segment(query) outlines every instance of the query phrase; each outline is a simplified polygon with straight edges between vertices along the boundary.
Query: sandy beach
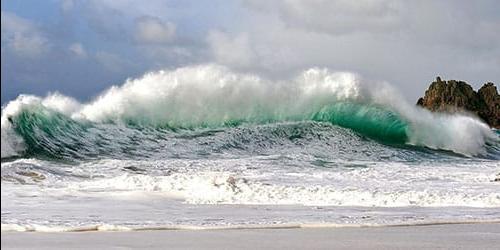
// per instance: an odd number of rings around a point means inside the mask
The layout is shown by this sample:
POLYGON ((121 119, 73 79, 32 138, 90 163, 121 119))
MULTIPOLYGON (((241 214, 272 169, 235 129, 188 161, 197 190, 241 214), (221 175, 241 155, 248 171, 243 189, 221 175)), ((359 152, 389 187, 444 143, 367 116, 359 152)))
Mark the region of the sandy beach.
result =
POLYGON ((387 227, 353 228, 314 228, 292 229, 252 229, 210 230, 181 230, 159 231, 107 232, 37 233, 33 232, 6 232, 1 234, 2 238, 1 245, 2 249, 497 249, 500 244, 500 224, 495 222, 490 224, 467 224, 387 227))

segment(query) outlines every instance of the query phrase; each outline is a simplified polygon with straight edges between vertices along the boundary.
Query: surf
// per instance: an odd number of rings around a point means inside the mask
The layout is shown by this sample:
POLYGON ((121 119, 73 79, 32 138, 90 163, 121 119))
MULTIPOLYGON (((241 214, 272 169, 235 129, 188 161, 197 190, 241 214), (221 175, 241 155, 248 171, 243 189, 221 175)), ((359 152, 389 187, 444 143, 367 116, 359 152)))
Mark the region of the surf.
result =
MULTIPOLYGON (((307 121, 326 123, 353 130, 359 135, 387 144, 396 145, 413 145, 451 151, 468 156, 488 154, 488 144, 497 145, 498 137, 489 127, 474 117, 457 114, 453 115, 435 114, 406 103, 388 83, 371 82, 351 72, 333 72, 328 69, 314 68, 306 70, 291 79, 271 80, 256 75, 234 72, 224 66, 209 64, 147 73, 141 78, 129 79, 121 86, 112 87, 90 102, 81 103, 72 98, 56 93, 43 97, 22 95, 2 108, 2 158, 18 155, 34 155, 80 157, 98 156, 117 146, 112 140, 128 145, 119 150, 145 147, 139 142, 162 133, 172 133, 189 130, 193 131, 211 129, 307 121), (135 141, 130 139, 132 134, 136 136, 135 141)), ((153 139, 150 147, 155 148, 153 139)))

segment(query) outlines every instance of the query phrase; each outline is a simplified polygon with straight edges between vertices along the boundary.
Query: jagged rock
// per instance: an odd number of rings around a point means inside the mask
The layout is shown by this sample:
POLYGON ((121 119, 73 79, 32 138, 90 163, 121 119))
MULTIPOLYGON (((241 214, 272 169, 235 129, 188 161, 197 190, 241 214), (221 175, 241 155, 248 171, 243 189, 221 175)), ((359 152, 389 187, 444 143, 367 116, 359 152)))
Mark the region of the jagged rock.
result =
POLYGON ((468 111, 474 113, 492 127, 500 128, 500 98, 496 86, 492 83, 487 83, 476 92, 473 89, 467 82, 453 80, 443 81, 440 77, 436 77, 436 81, 432 82, 424 96, 417 101, 417 105, 424 107, 432 111, 449 112, 453 112, 468 111))
POLYGON ((478 91, 480 97, 485 103, 488 107, 488 112, 479 113, 479 116, 485 120, 491 126, 496 128, 500 128, 500 95, 498 94, 496 86, 490 82, 481 87, 478 91))

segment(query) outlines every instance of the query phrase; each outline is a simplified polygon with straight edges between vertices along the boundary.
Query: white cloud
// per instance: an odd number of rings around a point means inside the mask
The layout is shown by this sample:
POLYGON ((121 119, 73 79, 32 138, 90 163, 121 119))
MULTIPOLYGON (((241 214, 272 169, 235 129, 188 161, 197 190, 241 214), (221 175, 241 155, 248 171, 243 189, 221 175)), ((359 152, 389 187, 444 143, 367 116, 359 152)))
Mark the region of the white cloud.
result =
POLYGON ((380 36, 389 35, 385 38, 395 39, 406 38, 415 43, 424 43, 432 45, 443 45, 447 47, 456 46, 466 47, 475 49, 497 47, 500 33, 496 31, 500 25, 500 17, 495 14, 485 15, 492 10, 499 7, 495 1, 483 1, 479 4, 469 1, 412 1, 390 0, 279 0, 275 1, 253 0, 245 0, 243 5, 256 13, 260 13, 277 16, 287 29, 301 30, 308 33, 314 32, 337 36, 347 36, 356 33, 362 33, 374 36, 380 36))
POLYGON ((163 22, 160 18, 148 16, 144 16, 139 18, 135 20, 135 31, 134 35, 136 40, 140 43, 153 44, 158 44, 171 42, 174 38, 176 28, 174 24, 170 22, 163 22))
POLYGON ((95 6, 117 12, 129 17, 152 16, 168 16, 171 12, 171 8, 168 6, 172 4, 168 1, 162 0, 150 0, 146 1, 128 0, 89 0, 88 3, 95 6))
POLYGON ((68 48, 70 52, 76 56, 81 58, 85 58, 87 57, 87 53, 82 45, 83 44, 77 43, 72 43, 68 48))
MULTIPOLYGON (((88 68, 97 67, 108 75, 125 75, 155 68, 172 68, 181 65, 216 62, 241 71, 250 71, 275 78, 284 78, 306 68, 318 66, 338 70, 355 71, 368 78, 389 81, 400 88, 412 100, 423 93, 429 82, 438 74, 444 78, 466 80, 477 87, 483 82, 500 80, 500 32, 499 1, 492 0, 476 1, 459 0, 421 1, 387 0, 278 0, 274 1, 258 0, 245 0, 228 3, 223 1, 200 2, 196 1, 171 1, 155 0, 139 2, 132 0, 90 0, 86 1, 60 0, 60 8, 67 13, 66 19, 42 18, 39 24, 7 12, 2 12, 2 50, 12 63, 15 58, 19 63, 16 70, 24 68, 35 71, 46 72, 48 65, 34 64, 34 57, 52 58, 56 62, 72 61, 65 57, 87 57, 88 68), (92 45, 97 50, 113 52, 90 53, 87 48, 78 43, 72 44, 71 39, 78 39, 79 43, 92 45)), ((82 60, 76 65, 62 65, 68 69, 80 67, 82 60)), ((61 82, 51 73, 50 82, 61 82)), ((36 17, 47 15, 53 12, 40 12, 36 17)), ((26 72, 23 77, 34 75, 26 72)))
POLYGON ((500 51, 500 33, 493 29, 500 27, 500 17, 491 10, 499 5, 489 1, 476 4, 469 1, 461 1, 457 4, 453 1, 417 1, 371 0, 356 1, 338 0, 327 1, 317 0, 286 0, 278 1, 246 0, 244 6, 247 10, 236 27, 224 28, 225 32, 210 32, 207 37, 215 61, 240 69, 256 71, 281 77, 305 68, 319 66, 339 70, 355 71, 369 78, 389 81, 400 88, 409 99, 413 100, 420 96, 431 81, 438 75, 448 79, 456 79, 465 80, 477 87, 486 81, 493 81, 500 77, 498 70, 500 64, 497 58, 500 51))
POLYGON ((248 66, 253 63, 255 58, 255 54, 251 47, 248 35, 244 33, 238 34, 233 36, 230 34, 215 30, 209 33, 207 38, 213 57, 216 62, 228 65, 237 66, 248 66))
POLYGON ((279 16, 288 26, 314 32, 324 32, 332 34, 344 34, 358 32, 366 32, 375 31, 382 32, 395 30, 401 26, 401 14, 403 9, 399 1, 391 0, 359 0, 355 1, 349 0, 281 0, 275 1, 253 0, 246 0, 246 5, 254 9, 268 12, 279 16))
POLYGON ((4 46, 11 51, 20 56, 32 58, 40 56, 49 50, 50 44, 48 40, 35 24, 28 20, 20 17, 12 13, 1 11, 1 31, 2 49, 4 46))

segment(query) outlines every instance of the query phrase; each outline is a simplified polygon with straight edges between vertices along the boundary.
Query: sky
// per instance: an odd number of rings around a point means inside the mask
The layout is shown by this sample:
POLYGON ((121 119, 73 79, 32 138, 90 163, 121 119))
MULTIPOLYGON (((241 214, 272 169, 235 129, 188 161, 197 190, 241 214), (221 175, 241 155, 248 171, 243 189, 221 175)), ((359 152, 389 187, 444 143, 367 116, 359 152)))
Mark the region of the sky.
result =
POLYGON ((432 0, 410 1, 386 0, 275 0, 237 0, 233 1, 207 0, 146 1, 138 0, 1 0, 1 99, 2 105, 22 94, 45 95, 50 92, 59 92, 84 102, 90 100, 112 85, 120 85, 128 78, 135 78, 151 71, 213 63, 224 65, 237 72, 249 73, 272 79, 289 79, 306 69, 313 67, 326 67, 333 71, 351 71, 369 79, 388 82, 394 86, 411 102, 415 102, 437 75, 445 79, 465 80, 476 89, 486 82, 500 83, 500 0, 432 0))

